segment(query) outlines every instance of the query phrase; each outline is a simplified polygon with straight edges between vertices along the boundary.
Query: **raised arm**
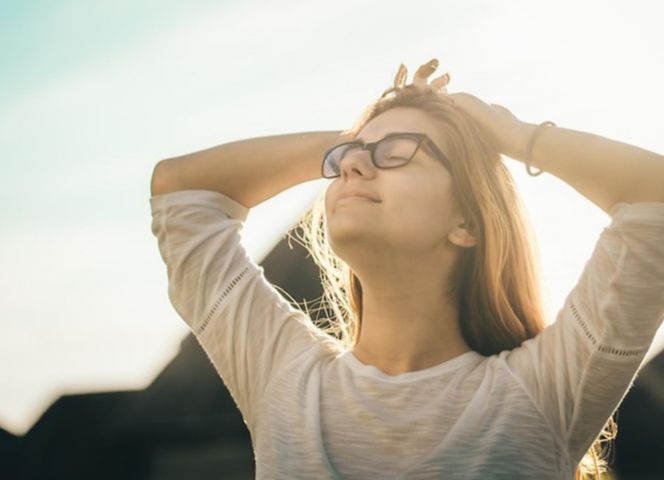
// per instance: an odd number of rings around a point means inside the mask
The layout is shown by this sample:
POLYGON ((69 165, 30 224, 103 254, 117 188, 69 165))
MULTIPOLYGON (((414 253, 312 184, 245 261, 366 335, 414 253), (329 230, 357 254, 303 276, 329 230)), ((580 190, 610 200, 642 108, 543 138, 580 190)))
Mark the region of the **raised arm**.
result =
POLYGON ((473 118, 491 138, 499 152, 524 163, 530 160, 531 165, 554 175, 568 184, 608 214, 618 203, 634 203, 645 202, 664 203, 664 156, 644 149, 589 133, 551 126, 543 129, 537 137, 528 160, 527 147, 531 141, 538 125, 521 121, 508 109, 498 104, 488 104, 471 94, 462 92, 448 94, 446 86, 449 80, 448 74, 428 82, 428 78, 438 66, 438 60, 434 59, 418 68, 413 83, 421 88, 430 88, 449 98, 473 118))
MULTIPOLYGON (((644 149, 589 133, 552 126, 548 126, 541 131, 532 148, 530 161, 531 165, 554 175, 565 182, 608 214, 617 203, 664 202, 664 156, 644 149)), ((453 97, 456 104, 465 110, 492 135, 500 152, 516 160, 527 163, 527 147, 538 125, 520 121, 504 107, 494 104, 488 105, 475 96, 465 93, 453 93, 453 97)))
POLYGON ((157 238, 162 257, 167 267, 169 299, 177 312, 189 326, 225 383, 248 425, 253 425, 259 403, 270 382, 289 369, 302 353, 331 341, 311 321, 305 313, 293 307, 264 276, 263 270, 250 258, 241 242, 240 231, 250 208, 296 184, 321 177, 322 156, 325 150, 346 138, 344 133, 332 131, 289 134, 241 140, 186 155, 160 161, 154 169, 151 184, 152 231, 157 238))
POLYGON ((321 177, 322 155, 327 148, 351 139, 350 134, 343 131, 314 131, 252 138, 236 141, 180 156, 161 160, 154 168, 151 183, 151 192, 153 196, 180 190, 210 190, 222 193, 248 208, 252 207, 295 185, 321 177))

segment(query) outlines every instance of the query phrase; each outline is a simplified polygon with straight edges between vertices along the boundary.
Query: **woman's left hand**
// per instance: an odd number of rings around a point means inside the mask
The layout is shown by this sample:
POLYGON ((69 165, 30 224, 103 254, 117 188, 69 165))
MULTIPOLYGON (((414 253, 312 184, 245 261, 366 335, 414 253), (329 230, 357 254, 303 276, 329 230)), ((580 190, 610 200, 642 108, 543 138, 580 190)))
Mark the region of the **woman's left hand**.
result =
MULTIPOLYGON (((449 72, 434 79, 427 83, 427 78, 434 72, 438 65, 437 59, 433 59, 427 63, 420 66, 414 75, 413 84, 423 90, 429 89, 441 95, 452 99, 455 106, 463 110, 485 130, 499 152, 515 159, 524 159, 531 125, 520 120, 508 109, 500 105, 486 103, 477 97, 467 93, 448 93, 447 88, 450 78, 449 72)), ((403 85, 406 74, 406 68, 401 64, 395 80, 395 84, 399 82, 403 85)))

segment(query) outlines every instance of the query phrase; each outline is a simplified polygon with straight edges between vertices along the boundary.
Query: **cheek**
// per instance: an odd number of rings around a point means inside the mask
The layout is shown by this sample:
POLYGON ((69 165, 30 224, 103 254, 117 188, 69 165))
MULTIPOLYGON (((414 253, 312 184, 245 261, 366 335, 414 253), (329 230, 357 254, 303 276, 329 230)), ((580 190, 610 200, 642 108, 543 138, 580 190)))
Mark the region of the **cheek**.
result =
POLYGON ((390 190, 389 201, 391 207, 403 214, 417 215, 421 212, 426 212, 433 209, 443 201, 443 191, 438 182, 432 182, 431 178, 423 176, 419 176, 406 183, 395 185, 390 190))
POLYGON ((414 241, 438 238, 444 234, 446 221, 449 215, 449 206, 447 202, 445 193, 438 188, 426 184, 418 188, 403 193, 399 198, 395 197, 390 198, 390 206, 386 205, 385 211, 390 217, 390 225, 394 226, 392 234, 401 237, 408 237, 414 241))
POLYGON ((329 216, 331 212, 331 207, 330 203, 331 195, 330 191, 331 187, 329 185, 325 192, 324 199, 324 207, 327 218, 329 216))

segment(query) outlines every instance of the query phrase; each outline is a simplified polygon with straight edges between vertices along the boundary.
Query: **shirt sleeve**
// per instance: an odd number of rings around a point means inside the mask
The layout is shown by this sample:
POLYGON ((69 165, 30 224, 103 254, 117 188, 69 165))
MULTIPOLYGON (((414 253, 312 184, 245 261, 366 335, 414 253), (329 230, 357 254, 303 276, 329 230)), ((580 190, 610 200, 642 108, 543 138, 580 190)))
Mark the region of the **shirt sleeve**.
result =
POLYGON ((169 299, 176 311, 189 326, 226 385, 249 427, 253 425, 253 412, 270 379, 325 335, 315 326, 304 312, 294 308, 266 279, 262 268, 254 263, 241 243, 240 231, 249 212, 248 208, 219 192, 204 190, 181 190, 151 197, 152 233, 157 237, 160 253, 167 267, 169 299))
POLYGON ((579 280, 567 297, 554 322, 537 335, 510 351, 503 353, 510 369, 531 395, 533 401, 550 423, 555 433, 566 447, 572 460, 578 464, 631 387, 664 316, 664 202, 617 203, 610 212, 611 222, 601 233, 590 258, 586 263, 579 280))

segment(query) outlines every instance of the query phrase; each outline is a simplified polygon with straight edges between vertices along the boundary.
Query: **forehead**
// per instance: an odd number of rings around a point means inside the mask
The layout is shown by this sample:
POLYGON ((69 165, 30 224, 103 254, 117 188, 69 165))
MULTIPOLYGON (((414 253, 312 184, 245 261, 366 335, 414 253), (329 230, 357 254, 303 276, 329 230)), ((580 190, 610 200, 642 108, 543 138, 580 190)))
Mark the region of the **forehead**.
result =
POLYGON ((360 130, 355 138, 365 143, 374 142, 379 140, 389 133, 402 132, 408 132, 425 133, 434 141, 441 146, 441 136, 439 132, 439 128, 434 124, 432 119, 424 112, 418 109, 409 107, 396 107, 382 113, 370 121, 360 130))

